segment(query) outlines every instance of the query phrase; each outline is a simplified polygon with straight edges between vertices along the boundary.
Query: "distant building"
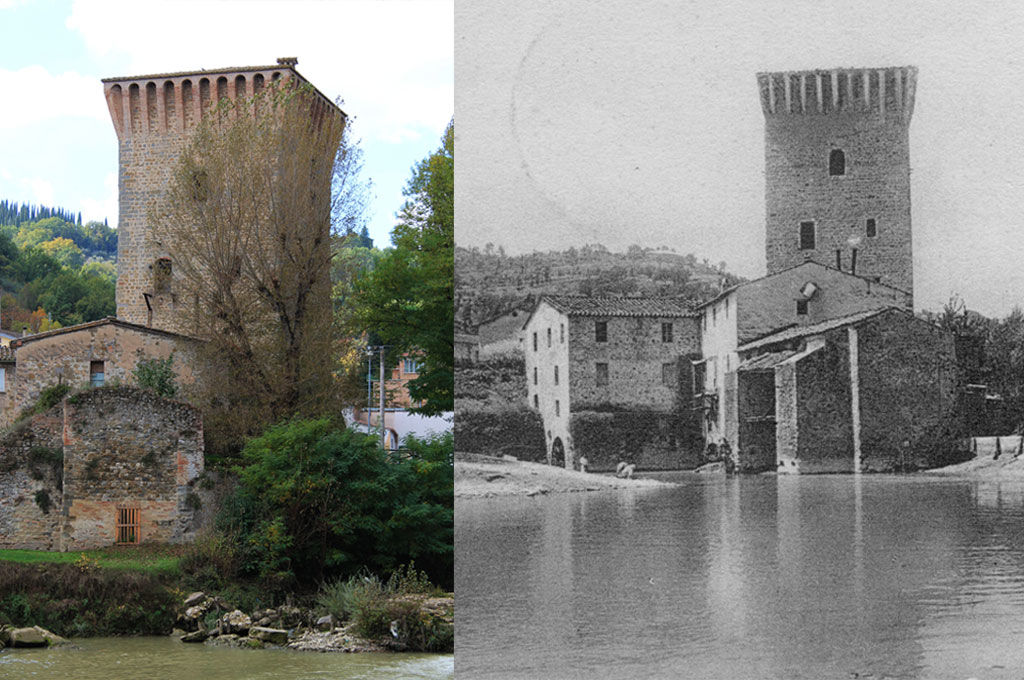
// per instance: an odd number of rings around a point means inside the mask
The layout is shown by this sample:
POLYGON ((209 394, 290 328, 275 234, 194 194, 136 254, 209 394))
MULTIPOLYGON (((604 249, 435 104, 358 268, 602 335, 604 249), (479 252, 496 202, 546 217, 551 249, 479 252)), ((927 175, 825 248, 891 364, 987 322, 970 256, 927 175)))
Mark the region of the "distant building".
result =
POLYGON ((500 354, 506 354, 522 350, 522 344, 521 331, 524 319, 529 315, 529 311, 513 310, 512 311, 480 324, 478 328, 479 354, 485 358, 500 354))
POLYGON ((538 411, 543 419, 549 463, 578 470, 580 456, 586 456, 591 471, 613 470, 622 459, 642 469, 678 469, 696 466, 702 446, 699 424, 691 406, 692 383, 691 360, 699 356, 700 340, 696 314, 689 302, 676 299, 596 298, 565 296, 542 296, 522 327, 529 406, 538 411))

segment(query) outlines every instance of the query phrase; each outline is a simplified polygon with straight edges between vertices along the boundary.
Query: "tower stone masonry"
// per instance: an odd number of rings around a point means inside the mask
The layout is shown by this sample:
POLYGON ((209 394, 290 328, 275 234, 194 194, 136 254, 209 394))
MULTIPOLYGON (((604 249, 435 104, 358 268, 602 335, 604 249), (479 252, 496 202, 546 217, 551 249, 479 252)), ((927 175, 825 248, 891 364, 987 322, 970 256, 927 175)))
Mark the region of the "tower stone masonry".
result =
MULTIPOLYGON (((176 162, 200 122, 222 98, 238 102, 258 94, 267 84, 290 80, 304 84, 309 82, 295 70, 297 58, 278 58, 276 65, 240 67, 103 79, 105 97, 119 143, 119 176, 118 271, 116 290, 116 316, 125 321, 179 333, 189 333, 179 312, 191 308, 192 301, 179 299, 174 287, 174 267, 167 250, 155 241, 147 214, 172 179, 176 162)), ((328 98, 315 89, 313 117, 329 111, 345 116, 328 98)))
POLYGON ((768 275, 811 259, 913 293, 909 143, 909 125, 913 110, 917 71, 915 67, 888 67, 876 69, 843 69, 763 73, 756 75, 765 119, 766 241, 768 275))

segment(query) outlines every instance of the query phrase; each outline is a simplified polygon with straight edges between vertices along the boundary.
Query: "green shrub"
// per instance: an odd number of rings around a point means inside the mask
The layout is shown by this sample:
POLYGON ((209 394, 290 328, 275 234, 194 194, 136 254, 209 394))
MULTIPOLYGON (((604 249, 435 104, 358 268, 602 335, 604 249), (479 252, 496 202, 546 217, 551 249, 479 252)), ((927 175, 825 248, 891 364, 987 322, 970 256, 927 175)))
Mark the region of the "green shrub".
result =
POLYGON ((34 498, 35 502, 44 514, 48 514, 48 513, 52 506, 52 502, 49 493, 46 489, 40 489, 35 492, 34 498))
POLYGON ((288 572, 300 583, 356 574, 363 568, 385 573, 415 558, 433 580, 443 585, 452 582, 453 500, 451 436, 421 442, 410 439, 408 456, 391 459, 378 448, 375 438, 335 426, 329 419, 290 422, 275 426, 248 443, 242 453, 246 466, 236 468, 241 480, 235 494, 224 502, 217 526, 223 532, 238 537, 243 553, 243 573, 277 582, 288 572))
POLYGON ((178 387, 173 369, 173 353, 165 359, 152 358, 138 362, 132 374, 137 386, 144 388, 151 389, 161 396, 168 398, 174 398, 178 392, 178 387))
POLYGON ((68 384, 61 383, 56 385, 52 385, 42 390, 35 403, 22 410, 17 419, 19 421, 34 415, 45 412, 57 404, 73 390, 68 384))

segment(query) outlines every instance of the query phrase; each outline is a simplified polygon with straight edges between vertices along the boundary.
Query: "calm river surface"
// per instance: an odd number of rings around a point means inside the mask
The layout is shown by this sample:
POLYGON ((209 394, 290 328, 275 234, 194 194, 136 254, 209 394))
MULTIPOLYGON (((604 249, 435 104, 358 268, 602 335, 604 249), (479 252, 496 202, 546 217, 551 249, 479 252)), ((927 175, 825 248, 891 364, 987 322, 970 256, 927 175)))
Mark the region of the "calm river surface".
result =
POLYGON ((76 640, 77 649, 63 648, 48 650, 5 650, 0 653, 0 678, 19 678, 75 680, 302 680, 364 679, 369 680, 401 679, 453 679, 453 659, 451 655, 404 654, 359 654, 299 652, 288 650, 243 650, 182 643, 170 637, 144 637, 140 638, 100 638, 76 640))
POLYGON ((687 475, 678 487, 515 498, 458 499, 456 509, 456 673, 458 678, 896 678, 1024 678, 1024 484, 890 476, 719 477, 687 475))

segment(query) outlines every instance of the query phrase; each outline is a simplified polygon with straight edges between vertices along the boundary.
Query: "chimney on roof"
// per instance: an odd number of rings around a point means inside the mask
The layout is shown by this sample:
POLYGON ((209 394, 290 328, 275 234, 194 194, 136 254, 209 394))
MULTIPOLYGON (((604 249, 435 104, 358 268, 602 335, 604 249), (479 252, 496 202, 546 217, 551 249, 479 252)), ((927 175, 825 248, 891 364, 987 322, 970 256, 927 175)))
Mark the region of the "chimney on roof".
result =
POLYGON ((298 57, 279 57, 276 64, 293 67, 297 65, 298 61, 298 57))

